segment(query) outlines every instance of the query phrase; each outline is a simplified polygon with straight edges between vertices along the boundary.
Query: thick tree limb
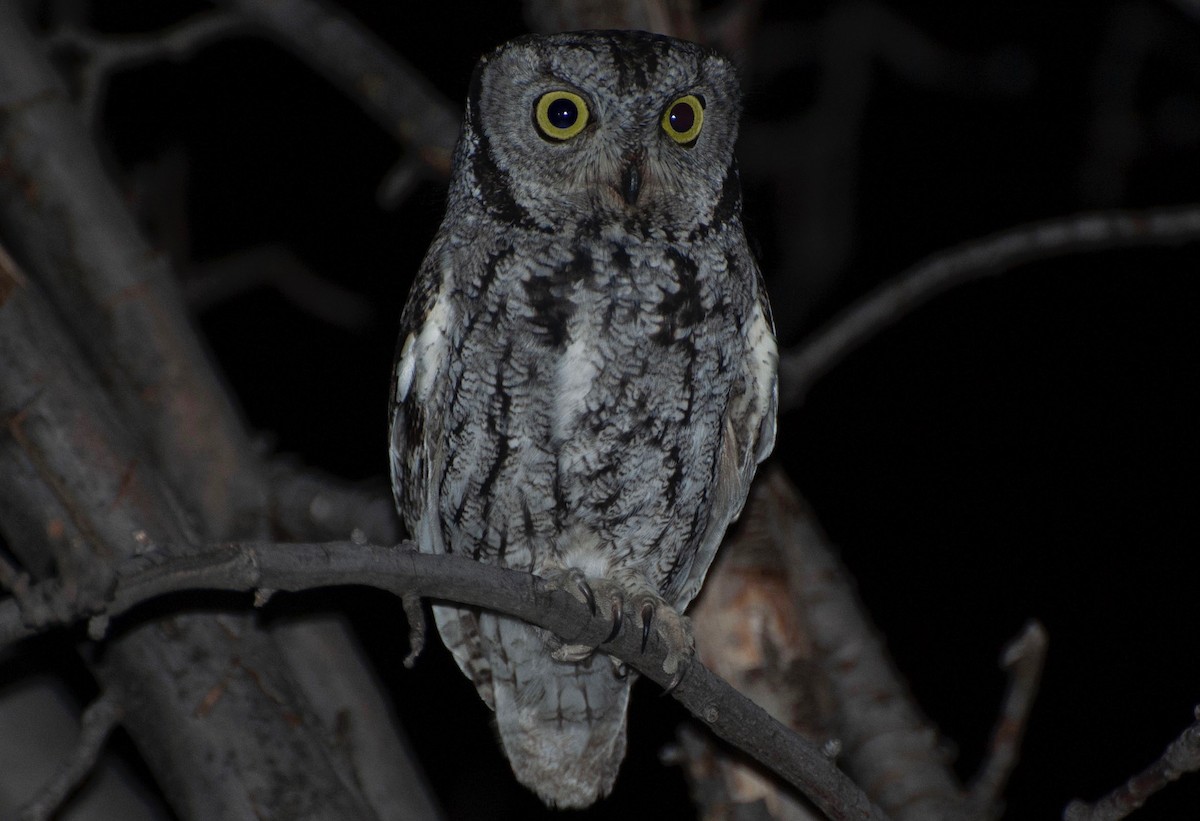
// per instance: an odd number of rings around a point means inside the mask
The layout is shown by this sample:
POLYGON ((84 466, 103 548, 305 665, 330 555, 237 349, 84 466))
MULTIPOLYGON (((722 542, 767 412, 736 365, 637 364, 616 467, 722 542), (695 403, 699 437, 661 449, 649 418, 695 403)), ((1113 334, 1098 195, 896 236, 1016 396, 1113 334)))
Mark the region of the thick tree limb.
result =
POLYGON ((1160 245, 1176 245, 1200 240, 1200 206, 1192 206, 1134 211, 1111 211, 1074 215, 1016 227, 933 255, 850 306, 793 351, 786 353, 780 360, 780 409, 792 408, 800 404, 814 383, 857 347, 938 294, 960 284, 1000 273, 1022 264, 1074 254, 1121 248, 1160 245))
MULTIPOLYGON (((792 587, 787 565, 790 559, 789 532, 773 523, 783 514, 774 491, 781 478, 773 468, 757 478, 739 522, 723 544, 705 578, 703 592, 689 609, 699 657, 724 679, 780 721, 829 752, 836 745, 832 694, 808 620, 803 594, 792 587)), ((777 779, 766 778, 761 768, 706 735, 686 726, 680 735, 691 792, 705 821, 758 818, 764 821, 810 821, 815 818, 810 807, 777 779)))
POLYGON ((253 448, 191 325, 170 269, 142 238, 120 195, 108 178, 91 137, 13 2, 0 3, 0 170, 0 220, 9 249, 39 283, 59 314, 70 318, 69 330, 82 342, 83 359, 100 375, 104 388, 189 509, 215 539, 262 532, 265 495, 253 448))
MULTIPOLYGON (((254 818, 257 805, 271 803, 300 817, 339 819, 376 817, 335 769, 320 722, 297 690, 277 646, 247 615, 183 614, 167 620, 137 624, 112 641, 92 667, 104 689, 121 690, 126 711, 124 722, 181 818, 254 818), (217 686, 220 692, 211 709, 200 710, 217 686)), ((80 540, 79 560, 62 568, 62 576, 45 583, 62 591, 60 605, 46 607, 44 619, 65 607, 86 613, 103 602, 112 579, 105 571, 154 543, 175 551, 196 540, 164 478, 123 424, 123 417, 82 364, 83 359, 34 285, 23 281, 0 256, 0 422, 0 497, 28 499, 49 517, 37 527, 13 529, 9 520, 0 521, 6 538, 36 538, 44 551, 55 533, 73 531, 80 540)))
POLYGON ((123 715, 123 708, 114 691, 107 691, 85 709, 81 719, 81 732, 74 751, 54 777, 22 810, 21 821, 46 821, 54 816, 68 797, 92 771, 108 737, 119 723, 123 715))
POLYGON ((1197 720, 1170 744, 1162 756, 1150 766, 1102 799, 1091 805, 1077 800, 1068 805, 1062 817, 1067 821, 1117 821, 1130 815, 1154 794, 1186 773, 1200 771, 1200 706, 1193 712, 1197 720))
MULTIPOLYGON (((611 619, 604 613, 594 615, 568 592, 551 588, 537 576, 478 563, 465 557, 419 554, 407 542, 393 549, 344 541, 319 544, 237 543, 185 557, 165 559, 155 566, 121 576, 104 616, 113 617, 157 596, 186 590, 295 591, 327 586, 362 585, 387 590, 401 597, 413 594, 477 606, 516 616, 553 632, 568 643, 600 645, 611 631, 611 619)), ((671 694, 718 735, 743 750, 803 792, 832 819, 885 819, 883 815, 817 748, 777 722, 696 661, 671 694)), ((673 678, 661 669, 667 650, 656 637, 642 654, 640 625, 633 614, 626 614, 624 630, 602 649, 666 688, 673 678)), ((14 601, 0 602, 0 648, 38 631, 23 624, 14 601)))
POLYGON ((763 490, 779 513, 764 520, 781 531, 775 538, 789 549, 786 565, 791 588, 801 599, 836 704, 831 734, 841 741, 843 767, 890 816, 897 819, 970 819, 960 786, 938 742, 937 730, 927 722, 890 660, 880 637, 866 618, 847 573, 812 516, 781 473, 775 473, 763 490))
MULTIPOLYGON (((55 391, 30 392, 16 383, 44 372, 80 414, 40 428, 49 449, 72 464, 79 490, 111 489, 78 517, 53 468, 33 464, 23 447, 5 446, 16 466, 36 477, 35 488, 57 488, 34 508, 0 505, 5 529, 39 535, 20 549, 86 555, 98 545, 116 554, 131 548, 135 533, 185 543, 193 538, 178 528, 199 523, 208 539, 267 535, 267 474, 189 322, 178 289, 163 260, 144 243, 105 173, 85 128, 13 2, 1 2, 0 15, 0 228, 49 294, 59 315, 45 310, 12 271, 0 272, 0 332, 18 334, 5 299, 32 320, 32 331, 11 348, 18 367, 2 376, 16 381, 0 412, 64 413, 48 401, 55 391), (130 513, 120 504, 151 475, 149 502, 130 522, 114 515, 130 513), (41 343, 57 337, 58 316, 67 316, 79 347, 62 352, 41 343), (96 462, 92 444, 119 441, 122 455, 113 463, 96 462), (105 523, 105 539, 96 539, 76 526, 95 517, 105 523), (110 485, 113 476, 131 480, 110 485)), ((179 628, 145 640, 174 648, 123 655, 112 649, 96 669, 100 676, 136 680, 125 722, 182 817, 216 807, 223 796, 238 802, 243 778, 297 802, 312 794, 333 817, 370 817, 352 791, 375 774, 346 770, 328 748, 333 732, 315 719, 297 724, 292 720, 327 695, 315 690, 321 669, 341 670, 360 664, 337 625, 319 625, 329 651, 288 673, 272 636, 237 618, 199 628, 204 616, 172 621, 179 628), (189 720, 188 686, 209 690, 225 673, 232 656, 258 677, 235 676, 218 709, 202 722, 189 720), (234 777, 208 772, 196 763, 235 769, 234 777), (306 774, 295 786, 284 773, 291 766, 306 774), (263 693, 258 681, 272 681, 272 695, 263 693), (289 712, 274 699, 283 693, 289 712)), ((411 760, 377 760, 375 769, 412 769, 411 760)), ((356 721, 364 733, 389 733, 386 722, 356 721)), ((367 703, 380 694, 363 692, 355 703, 367 703)))

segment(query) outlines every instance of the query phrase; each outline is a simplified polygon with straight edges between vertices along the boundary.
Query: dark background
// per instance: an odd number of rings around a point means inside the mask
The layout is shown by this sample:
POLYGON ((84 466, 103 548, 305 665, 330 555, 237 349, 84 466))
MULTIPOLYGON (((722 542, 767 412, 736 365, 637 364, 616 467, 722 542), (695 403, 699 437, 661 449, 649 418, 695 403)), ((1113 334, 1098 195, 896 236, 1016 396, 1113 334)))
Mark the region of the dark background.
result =
MULTIPOLYGON (((1058 817, 1070 797, 1096 798, 1153 760, 1189 721, 1200 696, 1199 557, 1195 531, 1200 459, 1198 248, 1122 251, 1030 264, 938 297, 854 354, 818 384, 803 406, 782 416, 775 458, 808 498, 857 580, 862 597, 923 708, 957 749, 960 773, 968 778, 980 759, 1004 687, 997 655, 1029 617, 1041 618, 1050 635, 1049 663, 1009 797, 1007 819, 1058 817)), ((745 144, 772 146, 743 159, 748 227, 758 237, 785 348, 854 300, 934 251, 1028 221, 1090 209, 1194 203, 1200 188, 1200 19, 1165 1, 1084 5, 986 2, 956 5, 768 2, 747 78, 745 144), (832 69, 819 53, 834 18, 866 8, 859 64, 865 88, 832 96, 852 110, 850 137, 827 162, 846 178, 841 205, 812 198, 824 160, 800 168, 832 69), (835 225, 829 240, 845 254, 794 246, 796 202, 835 225), (927 67, 909 45, 922 42, 949 60, 927 67)), ((183 64, 159 63, 115 76, 99 125, 135 208, 193 286, 231 255, 265 244, 286 245, 310 272, 359 298, 352 320, 330 322, 270 283, 227 281, 222 297, 198 303, 196 318, 251 425, 276 449, 329 472, 382 485, 386 472, 385 405, 397 320, 410 280, 440 219, 445 184, 425 182, 396 209, 378 206, 376 188, 403 150, 343 96, 289 54, 248 36, 213 45, 183 64), (182 193, 162 206, 154 180, 183 182, 182 193)), ((353 614, 438 795, 452 818, 534 818, 541 805, 512 780, 491 736, 486 709, 436 641, 412 672, 401 668, 405 630, 398 601, 358 591, 331 600, 353 614)), ((519 3, 364 3, 343 4, 459 105, 477 54, 525 30, 519 3)), ((613 796, 586 816, 690 818, 682 774, 657 759, 684 713, 641 684, 631 712, 631 751, 613 796)), ((93 26, 109 33, 152 31, 209 7, 181 1, 96 2, 93 26)), ((1200 818, 1200 777, 1193 776, 1149 802, 1140 819, 1200 818)))

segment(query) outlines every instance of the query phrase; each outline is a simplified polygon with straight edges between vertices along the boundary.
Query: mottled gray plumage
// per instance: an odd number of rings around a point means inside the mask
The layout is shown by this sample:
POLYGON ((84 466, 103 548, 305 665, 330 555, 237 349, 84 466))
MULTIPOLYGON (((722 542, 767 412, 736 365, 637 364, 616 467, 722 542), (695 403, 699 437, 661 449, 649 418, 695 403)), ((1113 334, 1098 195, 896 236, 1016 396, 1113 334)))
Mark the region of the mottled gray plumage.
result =
MULTIPOLYGON (((473 79, 444 220, 423 264, 403 315, 390 418, 393 486, 402 515, 422 551, 457 554, 538 574, 577 592, 582 577, 602 601, 648 609, 663 637, 677 644, 676 660, 691 651, 681 613, 697 593, 724 532, 743 505, 756 465, 771 449, 774 440, 776 351, 764 289, 741 227, 739 185, 732 153, 739 111, 739 89, 732 65, 709 48, 639 32, 592 32, 515 39, 482 59, 473 79), (550 138, 536 110, 543 94, 565 91, 586 108, 586 127, 567 139, 550 138), (686 94, 702 106, 702 129, 681 145, 688 109, 674 137, 663 118, 686 94)), ((602 653, 568 645, 523 622, 468 608, 437 605, 434 613, 443 639, 496 716, 500 738, 517 777, 552 806, 583 807, 610 791, 624 753, 626 708, 631 684, 602 653)))

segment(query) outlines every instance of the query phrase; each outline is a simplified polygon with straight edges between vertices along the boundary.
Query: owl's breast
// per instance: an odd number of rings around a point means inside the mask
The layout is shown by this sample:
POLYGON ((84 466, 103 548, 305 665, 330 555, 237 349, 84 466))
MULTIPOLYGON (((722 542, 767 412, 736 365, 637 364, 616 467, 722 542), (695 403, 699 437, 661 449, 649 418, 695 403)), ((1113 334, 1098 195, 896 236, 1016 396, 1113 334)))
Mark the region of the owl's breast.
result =
POLYGON ((741 386, 739 362, 744 358, 744 296, 724 254, 708 249, 694 251, 668 244, 597 241, 573 246, 556 243, 497 251, 486 258, 482 282, 461 294, 447 389, 448 475, 441 488, 444 519, 480 552, 476 555, 532 570, 562 546, 563 535, 585 533, 612 553, 613 564, 651 561, 655 552, 671 557, 686 554, 706 528, 728 404, 741 386))

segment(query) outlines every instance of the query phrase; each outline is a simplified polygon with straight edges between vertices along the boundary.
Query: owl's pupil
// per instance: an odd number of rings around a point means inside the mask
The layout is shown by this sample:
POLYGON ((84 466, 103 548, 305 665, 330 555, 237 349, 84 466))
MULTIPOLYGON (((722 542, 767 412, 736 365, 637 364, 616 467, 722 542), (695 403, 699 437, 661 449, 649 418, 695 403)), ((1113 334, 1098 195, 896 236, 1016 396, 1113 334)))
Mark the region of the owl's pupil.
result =
POLYGON ((671 126, 677 133, 684 134, 692 128, 695 122, 695 114, 691 106, 684 102, 680 102, 673 106, 669 115, 669 121, 671 126))
POLYGON ((574 102, 568 99, 558 99, 551 103, 547 111, 547 117, 551 125, 559 129, 566 129, 573 125, 578 118, 578 110, 574 102))

